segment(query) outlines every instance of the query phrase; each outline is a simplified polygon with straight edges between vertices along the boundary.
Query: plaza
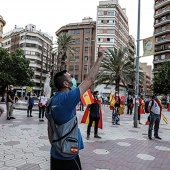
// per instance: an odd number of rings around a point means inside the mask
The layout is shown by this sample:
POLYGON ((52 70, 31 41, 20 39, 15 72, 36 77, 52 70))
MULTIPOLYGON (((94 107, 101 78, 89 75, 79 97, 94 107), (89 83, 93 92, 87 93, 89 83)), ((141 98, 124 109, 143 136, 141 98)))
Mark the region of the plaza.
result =
MULTIPOLYGON (((148 140, 147 133, 149 127, 145 124, 148 114, 142 115, 141 120, 143 124, 136 128, 133 127, 133 116, 125 114, 121 116, 121 125, 112 125, 111 120, 111 112, 106 105, 103 109, 103 130, 99 129, 99 134, 103 139, 96 139, 93 135, 93 127, 91 133, 90 140, 86 140, 87 124, 79 124, 84 141, 85 149, 79 152, 83 170, 155 170, 168 170, 170 166, 170 138, 169 134, 170 130, 170 125, 161 120, 159 134, 162 140, 153 139, 152 141, 148 140)), ((39 122, 38 115, 38 111, 33 111, 33 117, 27 117, 26 110, 14 110, 14 115, 17 119, 10 120, 6 120, 6 110, 0 119, 0 170, 50 170, 50 145, 47 134, 47 119, 43 122, 39 122)), ((78 119, 80 123, 83 115, 83 111, 77 111, 78 119)), ((162 111, 169 121, 170 119, 170 113, 165 110, 162 111)))

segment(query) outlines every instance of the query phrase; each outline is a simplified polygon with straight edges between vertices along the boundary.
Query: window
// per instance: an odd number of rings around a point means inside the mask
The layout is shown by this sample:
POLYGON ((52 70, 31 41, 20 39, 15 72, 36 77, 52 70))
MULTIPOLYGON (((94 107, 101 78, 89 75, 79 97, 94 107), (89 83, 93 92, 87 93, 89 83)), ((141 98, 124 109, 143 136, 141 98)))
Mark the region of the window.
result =
POLYGON ((87 63, 88 59, 88 56, 85 56, 84 58, 84 62, 85 60, 87 63))
POLYGON ((86 34, 89 34, 90 33, 90 29, 88 28, 85 30, 86 34))
POLYGON ((110 34, 115 34, 115 30, 111 29, 107 29, 107 33, 110 34))
POLYGON ((166 11, 166 7, 163 7, 162 10, 162 12, 165 12, 166 11))
POLYGON ((100 16, 104 15, 104 11, 98 11, 98 15, 100 16))
POLYGON ((163 35, 162 38, 162 40, 165 40, 166 39, 166 35, 163 35))
POLYGON ((103 32, 103 30, 102 29, 98 29, 97 33, 98 31, 98 34, 102 34, 103 32))
POLYGON ((75 52, 80 52, 80 47, 76 47, 75 50, 75 52))
POLYGON ((162 26, 162 31, 165 31, 166 30, 166 26, 162 26))
POLYGON ((71 44, 75 44, 75 39, 73 39, 71 43, 71 44))
POLYGON ((165 58, 165 54, 162 54, 161 56, 161 60, 164 60, 165 58))
POLYGON ((114 38, 107 38, 107 42, 114 42, 114 38))
POLYGON ((78 62, 79 62, 79 56, 75 56, 75 61, 78 62))
POLYGON ((80 34, 80 30, 72 30, 71 33, 72 35, 79 34, 80 34))
POLYGON ((69 70, 72 71, 74 70, 74 66, 72 64, 70 67, 69 65, 69 70))
POLYGON ((155 61, 157 61, 159 59, 158 56, 155 56, 155 61))
POLYGON ((79 70, 79 66, 77 65, 75 65, 75 70, 79 70))
POLYGON ((163 18, 162 16, 162 21, 165 21, 166 19, 165 15, 163 18))
POLYGON ((165 45, 161 45, 161 49, 164 50, 165 49, 165 45))
POLYGON ((103 38, 98 38, 98 42, 103 42, 103 38))
POLYGON ((70 57, 70 62, 74 62, 75 61, 74 57, 70 57))
POLYGON ((80 44, 80 38, 76 38, 75 41, 76 44, 80 44))
POLYGON ((115 24, 115 20, 107 20, 107 24, 115 24))
POLYGON ((89 51, 89 47, 85 47, 85 51, 88 52, 89 51))
POLYGON ((78 80, 78 75, 75 75, 75 79, 78 80))
POLYGON ((87 71, 87 65, 84 65, 84 71, 87 71))
POLYGON ((158 38, 155 38, 155 41, 158 42, 158 38))
POLYGON ((98 20, 98 24, 103 24, 103 20, 98 20))
POLYGON ((90 38, 85 38, 85 43, 88 44, 90 43, 90 38))
POLYGON ((111 16, 115 16, 115 11, 108 11, 108 15, 111 16))

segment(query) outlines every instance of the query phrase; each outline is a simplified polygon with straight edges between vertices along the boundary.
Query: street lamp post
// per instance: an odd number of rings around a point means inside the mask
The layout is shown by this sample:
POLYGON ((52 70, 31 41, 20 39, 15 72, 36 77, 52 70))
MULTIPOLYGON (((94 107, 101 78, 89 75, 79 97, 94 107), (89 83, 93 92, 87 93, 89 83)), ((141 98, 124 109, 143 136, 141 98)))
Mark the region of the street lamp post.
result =
POLYGON ((135 83, 135 102, 134 117, 134 127, 137 128, 138 126, 137 119, 138 121, 138 105, 139 101, 138 97, 139 89, 139 60, 140 44, 140 6, 141 2, 142 1, 138 0, 138 17, 137 32, 137 49, 136 64, 136 68, 135 83))
MULTIPOLYGON (((26 56, 26 37, 27 33, 25 31, 25 35, 24 39, 25 37, 24 49, 24 53, 26 56)), ((21 99, 23 99, 23 85, 21 88, 21 99)))

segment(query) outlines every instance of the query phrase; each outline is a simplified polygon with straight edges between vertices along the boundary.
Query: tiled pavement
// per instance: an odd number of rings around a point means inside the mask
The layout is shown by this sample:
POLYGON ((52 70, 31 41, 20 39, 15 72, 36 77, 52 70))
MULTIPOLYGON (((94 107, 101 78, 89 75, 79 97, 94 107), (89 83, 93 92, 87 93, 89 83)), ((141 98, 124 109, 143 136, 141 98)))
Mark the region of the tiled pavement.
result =
MULTIPOLYGON (((93 127, 91 133, 91 137, 89 141, 86 140, 86 131, 87 125, 83 124, 79 125, 84 139, 85 149, 80 152, 80 157, 82 164, 82 169, 85 170, 170 170, 170 124, 166 125, 162 120, 161 122, 159 135, 163 138, 161 141, 155 139, 150 142, 147 138, 147 132, 148 126, 139 124, 139 128, 133 128, 133 116, 125 114, 121 116, 121 126, 111 124, 111 112, 107 107, 103 107, 103 122, 104 126, 103 130, 99 130, 99 134, 103 139, 95 139, 93 136, 93 127)), ((47 136, 47 121, 41 124, 38 120, 38 111, 33 111, 33 118, 26 118, 26 111, 19 110, 15 110, 14 113, 16 120, 6 120, 6 113, 4 113, 0 119, 0 170, 49 170, 49 164, 50 154, 49 156, 50 145, 47 136)), ((77 111, 77 114, 80 122, 84 112, 77 111)), ((144 124, 148 115, 142 115, 141 121, 144 124)), ((165 110, 164 113, 170 122, 170 113, 165 110)))

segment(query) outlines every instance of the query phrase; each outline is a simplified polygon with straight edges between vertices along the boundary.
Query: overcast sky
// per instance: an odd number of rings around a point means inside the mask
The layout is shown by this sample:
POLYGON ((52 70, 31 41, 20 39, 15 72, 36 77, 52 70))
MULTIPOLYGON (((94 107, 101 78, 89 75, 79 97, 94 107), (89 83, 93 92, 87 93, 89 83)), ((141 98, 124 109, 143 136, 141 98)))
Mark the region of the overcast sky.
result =
MULTIPOLYGON (((0 0, 0 6, 1 8, 0 13, 6 22, 6 26, 4 28, 4 32, 8 31, 13 28, 16 24, 18 27, 23 27, 26 25, 31 23, 36 25, 37 29, 41 29, 43 32, 47 32, 55 38, 55 33, 60 27, 69 23, 77 22, 81 22, 83 18, 88 16, 94 18, 92 19, 96 21, 97 7, 99 3, 99 0, 42 0, 31 0, 27 1, 23 0, 0 0)), ((149 37, 153 35, 153 27, 154 19, 153 21, 154 9, 153 11, 154 4, 154 0, 141 0, 141 32, 140 37, 141 39, 149 37)), ((136 40, 137 34, 137 20, 138 0, 119 0, 120 5, 122 8, 126 8, 126 13, 129 20, 129 29, 131 36, 132 34, 136 40)), ((140 59, 140 61, 145 62, 152 65, 153 56, 148 56, 150 57, 140 59)), ((140 55, 142 55, 142 42, 141 45, 141 50, 140 55)))

